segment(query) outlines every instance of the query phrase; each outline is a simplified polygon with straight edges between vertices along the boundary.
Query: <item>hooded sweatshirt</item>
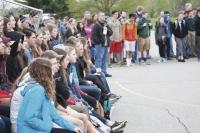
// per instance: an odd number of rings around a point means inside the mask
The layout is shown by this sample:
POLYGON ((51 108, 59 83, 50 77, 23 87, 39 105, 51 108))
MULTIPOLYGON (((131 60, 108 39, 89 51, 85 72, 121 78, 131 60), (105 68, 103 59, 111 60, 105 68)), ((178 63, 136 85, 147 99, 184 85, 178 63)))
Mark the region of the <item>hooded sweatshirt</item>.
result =
POLYGON ((16 90, 13 94, 13 96, 11 100, 10 118, 12 125, 12 131, 13 133, 17 133, 17 119, 20 106, 23 100, 23 96, 21 94, 21 90, 22 92, 27 85, 36 84, 36 81, 30 77, 29 73, 27 73, 23 78, 21 82, 18 84, 18 88, 16 90))

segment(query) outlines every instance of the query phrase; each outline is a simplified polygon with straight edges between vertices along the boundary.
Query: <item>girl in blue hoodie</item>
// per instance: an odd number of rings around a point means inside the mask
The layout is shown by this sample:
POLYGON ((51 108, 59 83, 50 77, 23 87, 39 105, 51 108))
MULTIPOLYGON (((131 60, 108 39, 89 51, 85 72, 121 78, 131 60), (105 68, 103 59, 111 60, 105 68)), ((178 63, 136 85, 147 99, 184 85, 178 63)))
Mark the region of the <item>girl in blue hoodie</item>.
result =
POLYGON ((46 59, 41 58, 37 58, 29 65, 28 70, 29 73, 31 78, 33 78, 36 82, 36 84, 27 85, 21 93, 23 97, 23 101, 20 106, 19 112, 17 120, 17 132, 20 133, 81 133, 81 131, 70 122, 66 120, 65 120, 60 116, 58 114, 54 106, 55 96, 55 92, 53 88, 52 66, 51 62, 46 59), (53 123, 55 123, 61 127, 63 129, 59 129, 53 128, 53 123))

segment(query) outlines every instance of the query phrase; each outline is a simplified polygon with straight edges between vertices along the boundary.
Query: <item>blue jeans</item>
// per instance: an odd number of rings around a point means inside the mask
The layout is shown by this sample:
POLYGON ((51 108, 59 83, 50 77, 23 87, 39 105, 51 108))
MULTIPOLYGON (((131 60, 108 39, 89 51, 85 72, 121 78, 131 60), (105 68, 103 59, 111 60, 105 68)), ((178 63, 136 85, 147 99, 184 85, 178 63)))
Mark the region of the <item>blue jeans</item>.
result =
POLYGON ((200 62, 200 36, 196 36, 196 46, 198 59, 200 62))
POLYGON ((11 129, 10 131, 11 128, 11 126, 10 119, 9 118, 4 116, 0 116, 0 133, 11 133, 11 129))
POLYGON ((90 47, 90 55, 92 63, 95 63, 95 56, 96 50, 94 46, 90 47))
POLYGON ((89 86, 85 85, 80 85, 80 89, 85 92, 89 95, 96 99, 98 101, 100 98, 101 94, 101 90, 96 87, 98 86, 91 86, 87 85, 89 86))
POLYGON ((102 72, 106 74, 107 74, 107 68, 106 63, 107 65, 108 51, 108 47, 101 46, 100 43, 99 45, 95 45, 96 52, 95 55, 95 64, 96 68, 101 68, 102 72))
POLYGON ((132 53, 132 61, 131 59, 132 63, 136 63, 137 59, 138 46, 138 42, 136 41, 135 47, 135 51, 133 52, 132 53))
POLYGON ((110 88, 107 81, 106 77, 104 73, 101 73, 101 79, 103 83, 105 86, 106 91, 107 93, 106 94, 110 93, 110 91, 111 93, 110 88))

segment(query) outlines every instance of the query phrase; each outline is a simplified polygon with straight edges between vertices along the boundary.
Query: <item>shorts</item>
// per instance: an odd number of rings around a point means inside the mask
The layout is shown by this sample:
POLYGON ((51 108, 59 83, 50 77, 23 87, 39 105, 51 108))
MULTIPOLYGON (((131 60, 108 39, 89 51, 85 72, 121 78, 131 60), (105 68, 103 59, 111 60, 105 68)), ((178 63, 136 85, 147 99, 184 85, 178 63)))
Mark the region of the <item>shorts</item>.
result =
POLYGON ((134 52, 135 50, 136 41, 129 41, 125 40, 124 43, 124 47, 126 51, 129 51, 134 52))
POLYGON ((110 53, 121 53, 122 51, 122 42, 121 41, 119 42, 115 41, 111 41, 110 46, 110 53))
POLYGON ((138 49, 140 52, 148 50, 150 50, 150 38, 149 37, 147 38, 139 38, 138 42, 139 46, 138 44, 138 49))

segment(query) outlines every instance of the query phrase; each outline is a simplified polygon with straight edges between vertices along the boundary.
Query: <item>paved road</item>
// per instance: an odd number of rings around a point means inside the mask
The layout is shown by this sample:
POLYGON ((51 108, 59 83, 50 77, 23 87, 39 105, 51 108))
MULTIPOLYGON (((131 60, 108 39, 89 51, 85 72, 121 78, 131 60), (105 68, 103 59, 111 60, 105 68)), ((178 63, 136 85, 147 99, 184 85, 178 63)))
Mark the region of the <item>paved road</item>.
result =
POLYGON ((185 63, 178 63, 174 60, 167 63, 162 64, 156 63, 157 54, 155 45, 153 46, 152 55, 154 55, 154 59, 151 61, 153 65, 145 66, 146 65, 141 66, 137 65, 132 67, 114 67, 109 69, 109 72, 114 76, 108 79, 113 92, 119 94, 123 96, 114 106, 112 113, 112 118, 115 120, 128 120, 128 124, 125 129, 125 133, 200 133, 200 67, 200 63, 196 62, 196 59, 191 59, 185 63))

